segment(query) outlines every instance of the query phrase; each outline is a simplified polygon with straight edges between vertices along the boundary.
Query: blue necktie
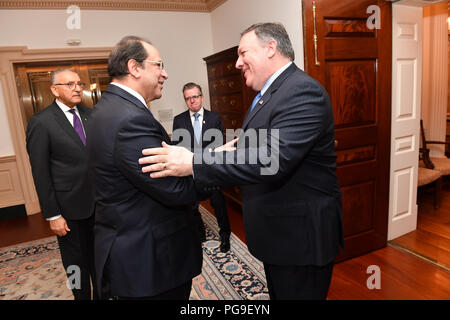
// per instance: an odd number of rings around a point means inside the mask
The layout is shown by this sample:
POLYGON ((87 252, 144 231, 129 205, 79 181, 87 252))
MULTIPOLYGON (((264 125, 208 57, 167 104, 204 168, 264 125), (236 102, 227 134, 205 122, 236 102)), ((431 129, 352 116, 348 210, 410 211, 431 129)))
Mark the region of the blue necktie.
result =
POLYGON ((250 111, 252 111, 255 106, 260 99, 261 98, 261 94, 259 91, 258 93, 255 97, 252 103, 250 111))
POLYGON ((195 113, 194 116, 195 117, 194 124, 194 132, 197 143, 198 144, 200 144, 201 130, 199 118, 200 114, 199 113, 195 113))
POLYGON ((76 114, 74 109, 69 110, 69 112, 73 114, 73 126, 75 130, 80 138, 84 146, 85 144, 86 146, 86 140, 83 129, 80 119, 77 114, 76 114))

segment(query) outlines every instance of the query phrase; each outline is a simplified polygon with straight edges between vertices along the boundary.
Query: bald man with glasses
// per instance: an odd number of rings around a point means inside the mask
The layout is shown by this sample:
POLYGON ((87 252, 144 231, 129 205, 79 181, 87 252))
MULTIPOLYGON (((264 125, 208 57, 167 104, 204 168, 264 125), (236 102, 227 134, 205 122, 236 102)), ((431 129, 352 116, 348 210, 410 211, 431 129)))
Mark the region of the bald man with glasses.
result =
POLYGON ((37 191, 43 217, 48 221, 51 229, 57 236, 63 264, 67 274, 75 279, 71 285, 75 300, 91 300, 91 279, 94 286, 94 297, 97 296, 94 273, 93 227, 94 223, 94 196, 92 188, 87 176, 86 134, 85 129, 92 110, 88 107, 80 105, 84 86, 77 73, 69 69, 60 69, 52 72, 50 89, 56 100, 49 106, 31 117, 28 123, 26 138, 28 151, 35 185, 37 191))

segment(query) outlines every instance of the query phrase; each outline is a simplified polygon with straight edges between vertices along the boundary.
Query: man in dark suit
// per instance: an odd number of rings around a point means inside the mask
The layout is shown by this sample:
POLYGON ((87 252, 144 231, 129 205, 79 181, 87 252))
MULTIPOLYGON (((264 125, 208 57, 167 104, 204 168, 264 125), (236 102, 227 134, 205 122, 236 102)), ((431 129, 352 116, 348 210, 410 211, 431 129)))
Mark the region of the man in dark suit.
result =
MULTIPOLYGON (((223 129, 222 126, 222 121, 219 114, 207 110, 203 108, 203 102, 204 98, 202 92, 201 86, 192 82, 184 85, 183 90, 184 99, 188 110, 174 117, 173 124, 173 130, 174 134, 171 140, 176 143, 181 141, 173 139, 178 136, 176 130, 183 129, 188 131, 190 139, 186 147, 190 150, 199 149, 204 149, 215 145, 220 146, 223 144, 223 138, 218 142, 203 138, 205 133, 211 129, 215 129, 219 131, 222 136, 223 129)), ((231 230, 226 208, 226 202, 221 190, 215 190, 211 192, 210 202, 215 212, 219 227, 220 245, 220 251, 224 253, 230 249, 230 236, 231 230)), ((200 236, 202 241, 206 241, 205 232, 205 228, 199 210, 199 203, 197 202, 193 207, 193 212, 198 221, 200 236)))
POLYGON ((330 285, 334 260, 343 242, 341 194, 336 175, 336 157, 334 149, 334 124, 332 108, 328 95, 321 85, 302 71, 293 63, 294 54, 290 40, 283 26, 279 24, 265 23, 252 26, 242 33, 238 51, 237 68, 242 70, 247 85, 259 93, 256 97, 243 122, 244 133, 239 139, 237 149, 229 152, 215 152, 214 156, 222 160, 209 165, 203 162, 202 154, 193 154, 179 147, 163 144, 163 148, 144 150, 143 154, 152 156, 140 159, 140 163, 154 163, 143 172, 160 171, 150 174, 154 177, 194 175, 194 180, 199 187, 208 188, 215 185, 241 185, 243 204, 243 213, 247 244, 250 252, 264 263, 270 299, 325 299, 330 285), (255 145, 252 132, 259 134, 255 145), (258 161, 252 161, 257 156, 258 161))
POLYGON ((92 277, 95 297, 97 293, 94 278, 93 230, 94 218, 94 195, 87 174, 87 157, 85 148, 86 138, 84 130, 91 112, 90 108, 80 105, 84 84, 80 82, 80 78, 77 73, 69 69, 62 69, 53 72, 51 76, 51 91, 56 98, 53 104, 30 118, 27 129, 27 148, 32 169, 33 176, 41 207, 43 217, 48 220, 52 231, 57 235, 62 261, 68 275, 74 296, 76 300, 87 300, 91 299, 90 277, 92 277))
POLYGON ((143 147, 158 146, 163 141, 170 143, 170 138, 159 122, 154 118, 147 105, 152 101, 161 97, 164 82, 168 77, 158 51, 148 40, 128 35, 113 48, 109 58, 108 71, 112 81, 94 108, 88 130, 91 138, 87 145, 90 178, 94 186, 96 203, 95 242, 96 274, 103 298, 132 299, 189 299, 192 278, 201 273, 202 261, 202 250, 194 218, 190 209, 197 200, 192 177, 180 178, 152 179, 142 173, 138 161, 143 147))

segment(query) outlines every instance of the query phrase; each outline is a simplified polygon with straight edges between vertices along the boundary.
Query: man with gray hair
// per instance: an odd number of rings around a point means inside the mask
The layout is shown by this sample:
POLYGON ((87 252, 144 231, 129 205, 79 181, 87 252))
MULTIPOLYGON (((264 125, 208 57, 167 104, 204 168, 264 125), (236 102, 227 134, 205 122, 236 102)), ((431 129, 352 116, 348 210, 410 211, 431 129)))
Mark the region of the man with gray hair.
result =
MULTIPOLYGON (((203 161, 202 154, 189 152, 182 148, 163 144, 162 148, 142 150, 147 157, 139 159, 141 164, 147 163, 152 165, 143 168, 143 172, 152 172, 151 177, 180 176, 193 175, 197 188, 208 188, 220 186, 240 185, 242 190, 243 216, 247 243, 250 253, 263 262, 271 299, 325 299, 330 285, 334 260, 343 244, 341 192, 336 175, 336 156, 334 148, 334 122, 331 104, 327 93, 321 85, 298 68, 293 62, 294 54, 287 32, 281 24, 263 23, 251 26, 241 34, 236 67, 242 71, 246 84, 258 93, 243 122, 243 131, 255 130, 259 132, 266 130, 269 136, 259 144, 257 149, 267 149, 272 154, 278 154, 278 170, 271 175, 260 174, 267 164, 261 161, 255 164, 238 158, 240 148, 247 148, 239 139, 236 150, 227 147, 227 152, 220 151, 224 159, 234 160, 207 164, 203 161), (271 137, 276 131, 279 135, 274 144, 271 137)), ((251 148, 244 151, 252 152, 251 148)))
POLYGON ((91 300, 91 277, 94 290, 94 299, 97 294, 94 273, 93 227, 94 223, 94 197, 92 187, 88 181, 87 158, 85 145, 87 139, 85 129, 92 110, 88 107, 80 105, 84 86, 77 73, 69 69, 58 69, 51 74, 51 90, 56 99, 50 106, 30 118, 27 129, 27 149, 29 156, 35 185, 41 207, 43 217, 48 220, 51 230, 57 235, 62 261, 67 273, 72 276, 73 281, 69 281, 73 293, 76 300, 91 300))

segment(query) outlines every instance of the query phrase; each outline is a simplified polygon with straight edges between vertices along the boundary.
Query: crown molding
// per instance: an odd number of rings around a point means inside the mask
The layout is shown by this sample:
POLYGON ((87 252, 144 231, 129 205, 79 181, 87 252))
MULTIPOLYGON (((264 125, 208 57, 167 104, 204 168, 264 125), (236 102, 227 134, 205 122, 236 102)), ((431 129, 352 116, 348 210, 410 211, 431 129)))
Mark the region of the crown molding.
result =
POLYGON ((51 1, 41 0, 0 0, 0 9, 59 9, 57 10, 66 9, 72 5, 77 5, 80 9, 91 10, 120 10, 143 11, 176 11, 199 12, 211 12, 225 2, 227 0, 132 0, 128 1, 120 0, 106 0, 108 1, 92 0, 88 1, 72 0, 68 1, 64 0, 55 0, 51 1))
MULTIPOLYGON (((206 0, 206 4, 209 12, 211 12, 227 1, 228 0, 206 0)), ((449 11, 450 9, 450 4, 449 6, 449 11)))

